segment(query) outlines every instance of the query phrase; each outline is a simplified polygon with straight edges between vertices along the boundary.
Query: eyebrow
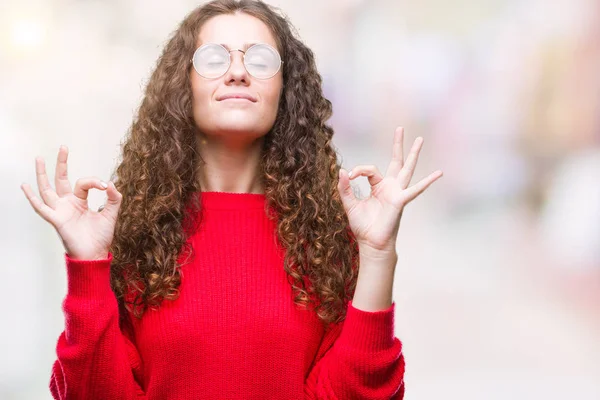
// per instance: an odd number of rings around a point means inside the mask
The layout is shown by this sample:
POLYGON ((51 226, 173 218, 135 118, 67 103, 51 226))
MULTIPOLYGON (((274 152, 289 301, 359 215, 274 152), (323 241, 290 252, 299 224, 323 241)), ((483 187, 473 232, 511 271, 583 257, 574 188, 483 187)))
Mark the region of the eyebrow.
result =
MULTIPOLYGON (((245 43, 243 47, 242 46, 242 50, 246 50, 250 47, 258 43, 245 43)), ((227 50, 231 50, 229 46, 226 44, 221 43, 220 45, 221 45, 227 49, 227 50)))

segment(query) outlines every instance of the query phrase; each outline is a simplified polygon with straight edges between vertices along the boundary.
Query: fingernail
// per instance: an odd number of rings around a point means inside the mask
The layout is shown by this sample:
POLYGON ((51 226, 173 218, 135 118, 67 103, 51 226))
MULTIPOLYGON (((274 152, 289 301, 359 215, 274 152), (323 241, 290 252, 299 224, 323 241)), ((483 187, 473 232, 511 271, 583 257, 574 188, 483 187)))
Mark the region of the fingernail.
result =
POLYGON ((100 183, 102 187, 107 188, 108 186, 108 184, 103 181, 100 182, 100 183))
POLYGON ((349 173, 349 177, 351 177, 353 172, 354 171, 350 171, 349 173))

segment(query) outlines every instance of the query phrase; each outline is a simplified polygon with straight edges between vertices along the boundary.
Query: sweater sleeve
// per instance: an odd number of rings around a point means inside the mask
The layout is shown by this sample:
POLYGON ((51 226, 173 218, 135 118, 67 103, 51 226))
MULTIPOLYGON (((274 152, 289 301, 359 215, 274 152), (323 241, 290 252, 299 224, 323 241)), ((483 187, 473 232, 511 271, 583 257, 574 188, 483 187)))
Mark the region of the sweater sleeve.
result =
POLYGON ((145 395, 140 386, 141 376, 141 361, 136 348, 119 327, 119 314, 117 300, 110 286, 110 266, 112 259, 112 253, 104 260, 73 260, 65 253, 68 283, 66 296, 62 304, 66 327, 59 337, 56 349, 57 358, 52 367, 49 388, 54 399, 138 399, 144 399, 145 395))
POLYGON ((402 400, 404 396, 404 379, 405 363, 400 340, 394 336, 394 318, 395 302, 386 310, 368 312, 354 308, 350 300, 345 321, 335 325, 325 334, 312 367, 307 376, 304 387, 305 399, 325 400, 370 399, 402 400))

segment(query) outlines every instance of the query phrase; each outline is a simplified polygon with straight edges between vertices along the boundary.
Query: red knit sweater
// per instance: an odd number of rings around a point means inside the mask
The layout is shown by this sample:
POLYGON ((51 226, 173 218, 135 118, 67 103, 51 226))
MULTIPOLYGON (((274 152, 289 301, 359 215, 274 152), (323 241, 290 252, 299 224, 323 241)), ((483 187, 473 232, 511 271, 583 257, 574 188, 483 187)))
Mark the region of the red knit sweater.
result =
POLYGON ((276 239, 275 223, 264 212, 265 194, 202 192, 202 218, 200 228, 190 239, 196 254, 192 261, 183 265, 179 299, 173 301, 165 300, 158 309, 146 311, 141 320, 134 319, 134 335, 124 335, 119 328, 117 302, 108 282, 112 253, 105 260, 85 261, 72 259, 65 253, 68 282, 67 293, 62 305, 65 317, 65 331, 59 336, 49 389, 55 399, 262 399, 402 399, 404 395, 404 360, 401 341, 394 336, 394 302, 388 310, 369 312, 357 309, 349 301, 346 319, 327 331, 314 312, 298 309, 293 303, 291 287, 283 267, 284 254, 276 239))

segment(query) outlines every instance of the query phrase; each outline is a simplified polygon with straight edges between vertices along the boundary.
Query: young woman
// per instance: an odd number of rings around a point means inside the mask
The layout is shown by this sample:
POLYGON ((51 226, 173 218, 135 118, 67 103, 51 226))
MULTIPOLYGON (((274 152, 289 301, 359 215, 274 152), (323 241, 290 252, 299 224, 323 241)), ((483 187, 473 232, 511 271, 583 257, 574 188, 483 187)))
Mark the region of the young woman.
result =
POLYGON ((78 179, 72 191, 67 175, 67 148, 61 145, 57 160, 54 190, 49 183, 42 157, 35 159, 40 200, 26 183, 21 186, 35 211, 56 228, 65 248, 68 288, 63 304, 66 328, 59 338, 50 384, 55 399, 402 399, 404 394, 404 359, 400 340, 394 336, 393 278, 397 257, 395 245, 403 208, 442 175, 439 170, 409 188, 423 140, 417 139, 404 163, 402 128, 394 132, 392 160, 384 177, 373 165, 356 166, 349 174, 340 168, 332 143, 333 130, 326 123, 331 114, 331 104, 323 95, 312 52, 294 35, 287 20, 261 1, 218 0, 199 7, 186 17, 165 47, 146 89, 144 99, 122 149, 123 157, 108 185, 95 177, 78 179), (367 175, 372 188, 369 199, 355 199, 348 180, 367 175), (88 209, 87 196, 90 189, 106 190, 107 202, 98 212, 88 209))

